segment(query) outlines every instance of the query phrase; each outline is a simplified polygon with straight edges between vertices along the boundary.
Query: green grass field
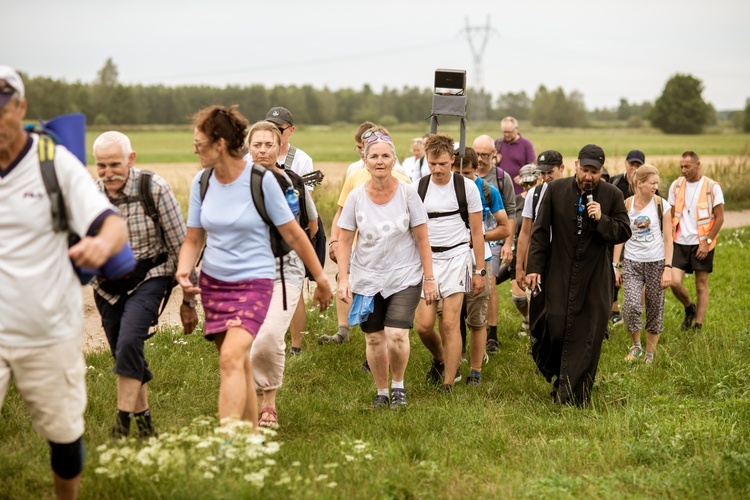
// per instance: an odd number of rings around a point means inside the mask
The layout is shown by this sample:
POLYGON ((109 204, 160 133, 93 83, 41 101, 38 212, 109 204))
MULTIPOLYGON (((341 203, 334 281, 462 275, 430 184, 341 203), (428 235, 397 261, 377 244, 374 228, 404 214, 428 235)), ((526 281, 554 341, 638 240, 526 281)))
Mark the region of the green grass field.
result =
MULTIPOLYGON (((603 147, 608 157, 622 157, 631 149, 642 149, 647 155, 676 155, 675 163, 679 160, 678 155, 687 150, 694 150, 700 155, 737 155, 750 153, 750 136, 746 134, 720 133, 689 136, 679 135, 666 135, 653 130, 607 129, 522 129, 522 134, 529 138, 538 152, 548 149, 557 149, 566 157, 574 157, 585 143, 596 143, 603 147)), ((192 130, 189 126, 182 129, 140 128, 130 130, 122 129, 129 135, 141 163, 161 163, 194 162, 192 130)), ((356 161, 357 155, 353 150, 355 126, 325 127, 321 126, 307 127, 302 126, 294 134, 292 143, 304 150, 316 161, 356 161)), ((409 141, 429 131, 429 122, 424 124, 395 126, 391 130, 400 158, 410 156, 409 141)), ((469 124, 466 136, 469 145, 476 136, 483 134, 499 137, 500 123, 478 125, 469 124)), ((458 138, 458 125, 449 123, 439 127, 439 132, 448 134, 458 138)), ((90 130, 87 135, 88 152, 101 130, 90 130)), ((93 158, 89 153, 88 161, 93 164, 93 158)))
MULTIPOLYGON (((750 292, 750 269, 747 263, 750 228, 724 231, 717 250, 715 271, 711 276, 711 301, 703 332, 698 334, 681 332, 682 308, 668 291, 664 330, 653 366, 623 362, 630 341, 622 325, 616 328, 604 346, 591 408, 583 409, 553 406, 547 395, 549 388, 526 353, 527 340, 514 336, 520 321, 510 301, 508 283, 501 285, 501 351, 484 367, 483 386, 474 389, 460 383, 451 396, 423 383, 431 357, 412 332, 412 356, 405 376, 410 405, 404 412, 370 410, 375 391, 372 377, 359 371, 364 355, 364 336, 355 328, 350 345, 318 346, 316 338, 335 329, 335 311, 310 313, 303 356, 289 360, 278 403, 281 429, 272 440, 281 446, 271 457, 237 457, 225 441, 203 448, 194 424, 179 435, 196 418, 215 415, 219 375, 215 348, 197 335, 184 337, 178 329, 161 331, 149 343, 146 354, 156 377, 150 385, 151 407, 161 438, 161 466, 154 465, 138 443, 117 447, 107 437, 114 418, 115 392, 111 356, 106 351, 88 355, 87 461, 82 498, 443 498, 469 497, 594 498, 664 497, 681 498, 748 498, 750 494, 750 314, 745 304, 750 292), (116 465, 113 456, 129 456, 116 465)), ((47 444, 31 428, 27 412, 14 388, 10 389, 0 418, 0 498, 32 499, 49 497, 52 490, 47 444)), ((469 367, 460 365, 464 378, 469 367)))

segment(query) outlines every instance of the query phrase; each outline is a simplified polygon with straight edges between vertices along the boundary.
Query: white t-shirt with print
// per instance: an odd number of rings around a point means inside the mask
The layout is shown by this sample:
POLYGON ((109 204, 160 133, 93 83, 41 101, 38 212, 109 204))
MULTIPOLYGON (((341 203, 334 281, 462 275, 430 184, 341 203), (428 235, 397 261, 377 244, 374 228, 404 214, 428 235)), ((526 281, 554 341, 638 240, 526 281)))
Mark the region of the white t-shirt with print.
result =
POLYGON ((379 292, 385 298, 408 287, 421 283, 423 272, 417 244, 409 228, 427 223, 427 213, 416 191, 404 182, 399 180, 399 187, 391 200, 384 204, 376 204, 367 196, 365 183, 354 189, 347 198, 338 222, 340 228, 351 231, 358 230, 358 235, 351 259, 351 292, 366 296, 374 296, 379 292))
MULTIPOLYGON (((685 205, 680 222, 680 230, 678 235, 674 242, 683 245, 698 245, 699 241, 697 225, 698 214, 696 208, 701 190, 707 189, 703 184, 706 178, 703 176, 696 182, 687 182, 685 190, 685 205)), ((715 207, 724 203, 723 193, 719 184, 715 183, 713 187, 713 206, 715 207)), ((671 184, 669 191, 669 202, 672 207, 676 202, 675 190, 678 179, 671 184)))
MULTIPOLYGON (((459 213, 449 216, 429 219, 428 226, 430 245, 434 247, 450 247, 463 243, 467 245, 461 245, 444 252, 433 253, 433 259, 448 259, 470 250, 468 243, 470 239, 470 233, 459 213)), ((424 201, 424 205, 427 213, 457 211, 459 207, 455 192, 454 181, 455 176, 451 175, 449 182, 442 186, 436 184, 430 179, 424 201)), ((470 180, 464 179, 464 185, 469 213, 483 212, 482 205, 479 191, 475 183, 470 180)))
MULTIPOLYGON (((53 232, 50 201, 42 179, 38 154, 38 137, 34 133, 30 149, 15 167, 0 179, 0 286, 0 346, 33 347, 53 344, 83 335, 84 326, 81 286, 68 257, 68 236, 66 232, 53 232)), ((94 221, 107 210, 115 210, 96 186, 88 171, 75 156, 62 146, 56 146, 55 151, 55 170, 66 205, 71 229, 80 236, 85 235, 94 221)))
MULTIPOLYGON (((631 238, 624 243, 624 257, 629 260, 639 262, 656 262, 665 258, 665 253, 663 237, 660 226, 655 196, 648 205, 640 210, 636 210, 634 201, 628 213, 632 234, 631 238)), ((670 211, 671 206, 666 200, 662 200, 662 215, 670 211)), ((669 223, 664 226, 665 231, 671 231, 669 223)))

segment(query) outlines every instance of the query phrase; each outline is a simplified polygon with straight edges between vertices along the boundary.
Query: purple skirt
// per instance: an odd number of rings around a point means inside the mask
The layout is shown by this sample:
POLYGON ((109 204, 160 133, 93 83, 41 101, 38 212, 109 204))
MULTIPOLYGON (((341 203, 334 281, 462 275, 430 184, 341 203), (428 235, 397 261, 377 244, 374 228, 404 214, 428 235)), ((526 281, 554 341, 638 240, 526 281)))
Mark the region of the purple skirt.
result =
POLYGON ((274 283, 272 279, 253 279, 234 282, 227 282, 215 279, 201 272, 199 278, 199 286, 201 290, 201 302, 205 313, 204 330, 204 336, 210 340, 214 334, 226 332, 229 328, 238 327, 245 330, 255 338, 266 316, 272 296, 274 283))

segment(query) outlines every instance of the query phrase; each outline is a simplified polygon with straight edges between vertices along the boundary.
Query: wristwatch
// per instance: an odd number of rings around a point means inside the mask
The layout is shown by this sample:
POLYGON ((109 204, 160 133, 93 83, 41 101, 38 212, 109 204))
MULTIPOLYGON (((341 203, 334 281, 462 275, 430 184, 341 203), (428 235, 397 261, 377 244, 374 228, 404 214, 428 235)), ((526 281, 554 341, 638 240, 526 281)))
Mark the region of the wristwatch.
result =
POLYGON ((195 298, 191 298, 193 299, 187 300, 183 299, 182 305, 188 306, 188 307, 192 308, 196 308, 197 304, 197 302, 195 298))
POLYGON ((486 274, 486 269, 482 268, 483 269, 475 269, 473 273, 476 275, 485 276, 486 274))
POLYGON ((713 240, 710 238, 706 238, 706 240, 707 244, 711 245, 713 240))

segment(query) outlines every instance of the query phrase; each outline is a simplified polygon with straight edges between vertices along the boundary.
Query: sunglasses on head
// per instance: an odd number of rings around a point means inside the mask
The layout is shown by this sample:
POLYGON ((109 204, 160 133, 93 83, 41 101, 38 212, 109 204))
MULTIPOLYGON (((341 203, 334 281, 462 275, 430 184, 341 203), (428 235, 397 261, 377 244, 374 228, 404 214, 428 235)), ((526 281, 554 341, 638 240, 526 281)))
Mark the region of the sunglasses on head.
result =
POLYGON ((378 131, 369 131, 362 135, 362 139, 368 143, 371 143, 380 140, 388 142, 392 142, 391 137, 385 134, 378 131))

